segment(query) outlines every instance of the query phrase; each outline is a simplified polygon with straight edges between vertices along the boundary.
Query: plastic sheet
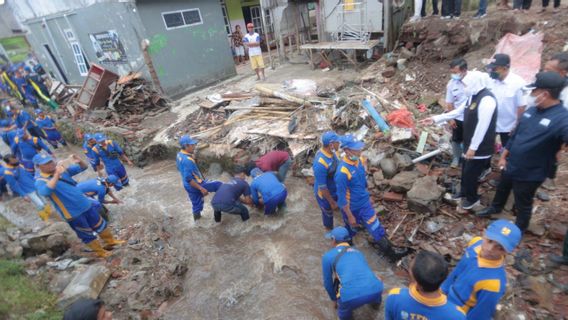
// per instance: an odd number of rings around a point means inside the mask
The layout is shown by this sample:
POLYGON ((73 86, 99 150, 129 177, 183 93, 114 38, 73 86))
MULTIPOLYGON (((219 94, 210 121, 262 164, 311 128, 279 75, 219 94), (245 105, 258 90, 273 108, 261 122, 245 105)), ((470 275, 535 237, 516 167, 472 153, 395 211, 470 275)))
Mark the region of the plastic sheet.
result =
POLYGON ((496 53, 501 53, 508 54, 511 58, 511 70, 516 74, 522 77, 528 83, 534 81, 536 73, 539 71, 541 63, 541 57, 543 49, 543 33, 536 33, 530 32, 520 36, 509 33, 504 36, 499 42, 496 47, 496 53))
POLYGON ((415 128, 415 126, 412 113, 406 109, 400 109, 392 112, 387 115, 386 119, 390 125, 395 126, 401 128, 411 128, 411 129, 415 128))

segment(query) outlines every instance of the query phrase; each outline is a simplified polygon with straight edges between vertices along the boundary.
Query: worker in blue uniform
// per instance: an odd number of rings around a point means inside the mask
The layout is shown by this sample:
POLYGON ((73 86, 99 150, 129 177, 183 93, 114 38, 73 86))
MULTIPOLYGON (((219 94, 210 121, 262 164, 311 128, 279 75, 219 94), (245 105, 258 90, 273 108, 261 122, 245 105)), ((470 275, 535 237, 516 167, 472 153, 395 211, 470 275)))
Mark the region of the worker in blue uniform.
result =
POLYGON ((56 150, 58 147, 58 143, 64 146, 68 146, 66 142, 63 138, 61 134, 56 127, 55 121, 41 109, 36 109, 35 112, 37 116, 36 121, 38 127, 42 129, 45 133, 47 142, 50 143, 56 150))
POLYGON ((27 130, 32 136, 40 138, 46 138, 46 134, 35 122, 31 116, 28 112, 19 108, 11 108, 8 110, 12 113, 15 125, 20 129, 27 130))
POLYGON ((505 293, 507 280, 505 266, 505 257, 515 249, 521 240, 522 234, 520 229, 512 222, 505 220, 497 220, 489 225, 485 232, 484 237, 477 237, 471 240, 467 249, 461 260, 442 285, 441 289, 448 297, 450 302, 454 303, 464 311, 468 320, 492 319, 499 301, 505 293))
POLYGON ((100 164, 103 164, 107 175, 116 175, 119 179, 123 187, 129 186, 129 179, 125 168, 122 161, 125 161, 128 165, 133 166, 132 162, 123 151, 119 144, 112 140, 106 138, 106 136, 98 132, 94 137, 97 143, 93 148, 94 163, 98 170, 101 171, 103 166, 100 164))
POLYGON ((381 280, 377 278, 369 266, 362 252, 358 250, 350 245, 351 237, 348 230, 345 227, 339 226, 326 234, 326 238, 330 239, 332 248, 323 255, 322 260, 322 270, 324 286, 329 296, 337 309, 337 314, 340 320, 348 319, 352 319, 352 314, 355 309, 367 304, 373 304, 378 307, 381 302, 381 296, 383 289, 383 284, 381 280))
POLYGON ((199 169, 195 160, 194 152, 198 141, 193 139, 188 135, 183 135, 179 141, 181 149, 178 153, 176 159, 176 166, 181 176, 183 185, 187 193, 192 204, 192 208, 194 220, 197 220, 201 218, 201 212, 203 211, 204 199, 210 192, 216 192, 222 184, 222 182, 206 180, 199 169))
POLYGON ((34 175, 35 169, 33 163, 33 157, 39 153, 37 152, 43 150, 51 155, 53 155, 52 151, 49 148, 40 138, 30 136, 26 131, 22 129, 18 129, 17 134, 11 146, 12 154, 16 155, 27 171, 34 175))
POLYGON ((237 165, 233 170, 233 179, 228 182, 222 184, 216 192, 211 201, 211 204, 214 211, 214 218, 217 223, 221 223, 221 213, 237 214, 240 215, 243 222, 248 220, 250 218, 248 209, 243 203, 250 205, 254 204, 251 197, 251 189, 246 180, 245 168, 237 165))
POLYGON ((0 120, 0 134, 2 138, 2 141, 10 148, 16 135, 16 131, 13 126, 13 120, 10 118, 5 118, 0 120))
POLYGON ((104 219, 99 215, 96 204, 90 199, 85 196, 81 190, 77 187, 77 183, 73 178, 73 176, 82 172, 87 168, 87 164, 75 155, 71 155, 68 161, 73 163, 67 167, 60 164, 56 164, 51 156, 44 154, 38 154, 33 159, 40 172, 36 180, 35 185, 36 189, 40 195, 49 198, 59 214, 69 225, 83 242, 100 257, 108 257, 111 253, 103 248, 97 238, 97 234, 104 241, 106 246, 110 247, 124 243, 124 241, 116 240, 113 236, 104 219))
POLYGON ((338 209, 337 200, 336 187, 334 177, 339 161, 336 152, 339 148, 339 137, 334 131, 330 131, 323 134, 321 139, 322 143, 322 148, 316 154, 314 158, 312 167, 315 179, 314 186, 314 191, 317 202, 322 212, 322 221, 325 228, 331 230, 334 224, 333 219, 333 212, 338 209))
POLYGON ((5 168, 1 163, 0 166, 0 200, 1 202, 4 198, 4 196, 8 194, 7 184, 6 180, 4 176, 5 168))
MULTIPOLYGON (((30 102, 26 94, 25 90, 26 84, 26 80, 21 72, 21 71, 16 68, 13 68, 12 74, 10 78, 17 88, 20 97, 22 97, 22 103, 30 102)), ((36 103, 37 105, 37 101, 35 101, 36 103)))
POLYGON ((410 273, 411 283, 409 288, 394 288, 390 290, 385 303, 385 320, 403 320, 414 319, 437 320, 465 320, 465 313, 456 305, 448 300, 447 296, 439 290, 441 285, 448 275, 448 264, 441 255, 427 251, 420 251, 415 257, 410 265, 410 273))
POLYGON ((285 185, 281 183, 277 176, 274 172, 263 172, 260 168, 255 168, 250 172, 253 179, 251 185, 251 195, 253 203, 259 208, 264 206, 264 214, 267 215, 273 214, 284 209, 286 206, 287 190, 285 185))
POLYGON ((95 157, 93 149, 96 144, 96 140, 94 139, 94 135, 88 133, 84 135, 84 139, 82 147, 83 151, 93 170, 93 171, 97 172, 97 167, 95 163, 95 157))
POLYGON ((119 189, 121 186, 120 181, 118 177, 114 175, 110 175, 110 176, 102 178, 95 178, 86 180, 78 183, 77 187, 87 196, 97 200, 102 204, 120 204, 123 202, 113 193, 112 188, 119 189), (107 194, 112 200, 107 200, 106 198, 107 194))
POLYGON ((30 81, 30 75, 26 70, 26 68, 30 69, 28 68, 30 67, 23 67, 18 70, 24 80, 24 82, 22 86, 22 90, 27 103, 33 107, 33 108, 37 108, 38 106, 38 101, 35 90, 31 84, 30 81))
POLYGON ((38 214, 42 220, 47 221, 52 212, 51 206, 41 197, 37 194, 34 184, 34 177, 20 164, 18 159, 13 154, 7 154, 3 159, 6 164, 3 168, 3 174, 5 182, 9 185, 14 195, 24 198, 32 202, 36 207, 38 211, 38 214))
POLYGON ((412 252, 407 248, 401 248, 393 246, 388 239, 384 229, 380 222, 370 201, 370 197, 367 188, 366 170, 360 158, 365 143, 357 140, 352 135, 346 135, 341 140, 341 147, 345 153, 345 157, 339 163, 334 179, 337 189, 338 205, 341 209, 344 222, 352 237, 356 234, 355 228, 363 224, 374 240, 373 245, 379 248, 379 254, 383 255, 391 261, 396 261, 412 252))

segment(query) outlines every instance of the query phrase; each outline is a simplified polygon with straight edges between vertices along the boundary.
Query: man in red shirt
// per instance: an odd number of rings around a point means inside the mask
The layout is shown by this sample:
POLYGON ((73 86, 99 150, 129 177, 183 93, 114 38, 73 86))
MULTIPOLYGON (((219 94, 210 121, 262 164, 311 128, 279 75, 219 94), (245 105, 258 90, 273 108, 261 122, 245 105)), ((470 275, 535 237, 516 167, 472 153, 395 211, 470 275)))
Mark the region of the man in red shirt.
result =
POLYGON ((254 165, 264 172, 268 172, 272 171, 276 173, 279 181, 283 183, 285 179, 290 166, 292 161, 287 151, 275 150, 267 153, 254 162, 254 165))

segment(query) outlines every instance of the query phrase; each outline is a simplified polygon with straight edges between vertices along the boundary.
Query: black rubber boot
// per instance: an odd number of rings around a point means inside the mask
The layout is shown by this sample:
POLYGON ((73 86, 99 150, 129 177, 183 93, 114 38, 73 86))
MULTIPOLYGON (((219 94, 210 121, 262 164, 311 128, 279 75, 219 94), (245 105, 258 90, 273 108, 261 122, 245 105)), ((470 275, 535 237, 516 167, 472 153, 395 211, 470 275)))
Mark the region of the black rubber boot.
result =
POLYGON ((379 251, 378 254, 382 255, 388 259, 392 262, 395 262, 401 259, 408 254, 412 253, 412 249, 407 247, 399 247, 393 246, 391 242, 385 237, 376 242, 379 251))
POLYGON ((476 216, 479 217, 489 217, 493 215, 493 214, 497 214, 501 212, 501 210, 499 210, 492 206, 490 206, 480 211, 476 212, 476 216))

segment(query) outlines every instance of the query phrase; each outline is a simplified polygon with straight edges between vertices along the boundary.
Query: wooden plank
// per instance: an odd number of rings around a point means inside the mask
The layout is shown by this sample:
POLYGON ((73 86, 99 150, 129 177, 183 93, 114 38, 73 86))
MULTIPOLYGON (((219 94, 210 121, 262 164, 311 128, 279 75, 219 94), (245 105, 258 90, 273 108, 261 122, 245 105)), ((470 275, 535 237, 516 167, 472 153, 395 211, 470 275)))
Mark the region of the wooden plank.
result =
POLYGON ((428 132, 426 131, 422 131, 420 136, 418 144, 416 148, 416 152, 423 154, 425 146, 428 136, 428 132))

